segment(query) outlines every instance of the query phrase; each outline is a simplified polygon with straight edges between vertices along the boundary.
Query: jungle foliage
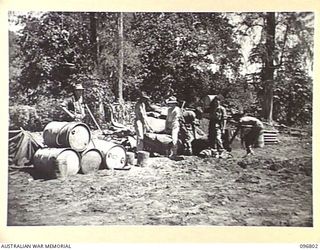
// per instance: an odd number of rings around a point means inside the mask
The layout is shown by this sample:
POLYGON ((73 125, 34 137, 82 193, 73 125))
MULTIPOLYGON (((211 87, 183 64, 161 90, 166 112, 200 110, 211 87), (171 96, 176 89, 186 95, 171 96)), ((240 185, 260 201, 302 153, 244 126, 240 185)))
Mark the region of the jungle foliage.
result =
POLYGON ((232 109, 246 110, 259 117, 291 125, 296 124, 310 124, 312 119, 312 80, 311 76, 313 56, 313 13, 172 13, 123 13, 123 47, 119 48, 119 13, 95 12, 50 12, 21 14, 12 12, 9 16, 9 22, 18 24, 23 28, 15 31, 9 31, 10 105, 20 104, 29 105, 44 105, 52 100, 59 101, 71 94, 72 88, 76 83, 82 83, 86 89, 85 98, 96 114, 101 103, 111 103, 116 102, 119 67, 119 50, 124 51, 123 80, 124 101, 134 101, 140 90, 146 91, 154 102, 162 102, 170 95, 174 94, 181 100, 186 101, 187 106, 195 106, 207 94, 222 94, 225 98, 225 105, 232 109), (243 48, 249 49, 247 59, 243 48), (264 107, 266 102, 270 111, 264 107), (267 112, 271 112, 269 118, 267 112))

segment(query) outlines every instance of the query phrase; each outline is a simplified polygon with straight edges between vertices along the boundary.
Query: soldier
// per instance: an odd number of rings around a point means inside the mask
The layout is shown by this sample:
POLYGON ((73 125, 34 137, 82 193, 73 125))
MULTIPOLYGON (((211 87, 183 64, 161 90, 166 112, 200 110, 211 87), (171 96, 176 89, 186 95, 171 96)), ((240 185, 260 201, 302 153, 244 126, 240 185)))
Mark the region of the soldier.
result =
POLYGON ((148 131, 152 132, 152 129, 148 122, 147 117, 146 110, 146 106, 149 105, 150 98, 145 93, 141 93, 140 97, 135 106, 135 124, 134 122, 136 132, 137 140, 137 151, 140 151, 144 150, 143 140, 145 135, 146 131, 148 131))
POLYGON ((187 155, 191 155, 193 154, 192 147, 192 141, 197 138, 196 137, 196 126, 198 125, 198 121, 202 119, 202 115, 203 113, 202 109, 198 107, 194 110, 196 111, 188 110, 184 111, 182 119, 180 123, 180 138, 182 142, 184 149, 184 153, 187 155))
POLYGON ((242 139, 245 145, 246 151, 246 156, 254 155, 254 151, 252 149, 253 146, 256 145, 259 137, 263 133, 263 129, 264 127, 262 122, 258 119, 254 117, 248 116, 243 115, 245 114, 242 114, 237 117, 238 122, 238 128, 242 128, 242 139))
POLYGON ((72 121, 74 121, 83 122, 86 115, 85 110, 85 106, 84 102, 83 97, 84 88, 83 88, 82 84, 77 84, 74 89, 73 96, 68 100, 62 104, 62 109, 68 114, 72 121))
POLYGON ((212 148, 217 150, 219 155, 221 155, 223 151, 225 151, 223 146, 222 135, 225 133, 227 113, 226 114, 226 109, 221 105, 221 101, 223 98, 220 94, 213 99, 213 100, 210 105, 210 109, 209 136, 209 143, 212 148))
POLYGON ((180 126, 180 120, 182 116, 182 113, 180 107, 178 106, 178 102, 176 97, 172 96, 166 100, 167 105, 169 106, 165 124, 165 131, 166 133, 171 135, 172 137, 172 145, 170 150, 169 157, 173 159, 177 156, 178 146, 178 138, 180 126))

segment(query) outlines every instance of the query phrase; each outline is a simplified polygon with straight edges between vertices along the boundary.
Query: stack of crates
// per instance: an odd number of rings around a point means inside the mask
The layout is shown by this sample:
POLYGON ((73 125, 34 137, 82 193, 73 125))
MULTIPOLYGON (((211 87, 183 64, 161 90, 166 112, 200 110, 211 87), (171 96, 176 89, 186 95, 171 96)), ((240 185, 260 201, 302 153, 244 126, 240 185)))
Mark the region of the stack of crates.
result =
POLYGON ((263 132, 264 140, 264 144, 266 145, 270 145, 279 143, 278 136, 279 131, 278 133, 278 131, 274 129, 275 130, 267 129, 269 130, 264 130, 263 132))

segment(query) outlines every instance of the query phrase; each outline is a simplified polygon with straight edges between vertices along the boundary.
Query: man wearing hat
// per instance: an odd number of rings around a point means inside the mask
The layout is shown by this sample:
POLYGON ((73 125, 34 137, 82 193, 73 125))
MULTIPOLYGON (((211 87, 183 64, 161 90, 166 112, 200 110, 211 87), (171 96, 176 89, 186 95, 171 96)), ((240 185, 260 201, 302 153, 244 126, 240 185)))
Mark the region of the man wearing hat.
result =
POLYGON ((177 156, 178 146, 178 138, 180 126, 180 121, 182 117, 182 112, 178 104, 177 98, 173 96, 170 96, 166 101, 167 105, 169 106, 168 111, 167 117, 166 118, 165 129, 166 133, 171 134, 172 138, 172 145, 169 156, 171 158, 173 158, 177 156))
POLYGON ((210 146, 218 151, 218 152, 220 156, 224 150, 223 142, 222 141, 222 137, 225 132, 227 115, 226 110, 221 104, 221 102, 223 98, 221 95, 217 95, 212 101, 210 104, 209 112, 210 112, 209 133, 208 137, 210 146))
POLYGON ((83 121, 86 115, 85 112, 85 107, 83 97, 84 88, 83 88, 82 84, 76 84, 74 88, 73 96, 62 105, 62 109, 66 112, 71 119, 71 120, 76 121, 83 121))
POLYGON ((148 131, 152 132, 152 129, 148 122, 147 118, 146 109, 146 105, 149 105, 150 99, 151 98, 145 94, 147 93, 142 92, 135 106, 134 113, 135 111, 135 122, 134 122, 137 139, 137 151, 140 151, 144 150, 143 140, 145 135, 146 131, 148 131))

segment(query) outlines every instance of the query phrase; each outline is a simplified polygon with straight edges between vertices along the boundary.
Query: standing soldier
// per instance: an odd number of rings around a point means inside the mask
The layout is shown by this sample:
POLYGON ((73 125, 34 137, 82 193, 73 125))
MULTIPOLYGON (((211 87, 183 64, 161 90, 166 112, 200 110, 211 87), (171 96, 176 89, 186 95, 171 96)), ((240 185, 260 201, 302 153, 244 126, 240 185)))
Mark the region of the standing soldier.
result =
POLYGON ((182 116, 182 113, 177 101, 176 97, 172 96, 168 98, 166 102, 168 106, 169 106, 165 124, 165 131, 166 133, 171 135, 172 137, 172 146, 170 150, 169 157, 173 159, 177 156, 178 146, 178 139, 180 124, 180 120, 182 116))
POLYGON ((193 154, 192 147, 192 141, 197 138, 196 137, 196 126, 198 125, 198 121, 202 119, 202 115, 203 113, 202 109, 198 107, 194 110, 196 111, 189 110, 183 111, 183 116, 182 120, 180 124, 180 135, 181 139, 184 149, 184 153, 187 155, 191 155, 193 154))
POLYGON ((212 148, 217 150, 219 155, 221 156, 221 155, 224 150, 222 139, 222 135, 224 134, 226 126, 226 117, 227 119, 226 109, 221 105, 221 101, 223 98, 221 95, 217 95, 210 104, 210 109, 209 136, 209 143, 212 148))
POLYGON ((137 139, 137 151, 141 151, 144 150, 143 140, 145 135, 146 131, 148 131, 152 132, 152 129, 148 122, 147 118, 146 109, 146 105, 149 105, 150 98, 144 93, 141 93, 140 97, 135 106, 135 124, 134 122, 137 139))
POLYGON ((83 98, 84 89, 82 85, 83 84, 77 84, 74 89, 73 96, 68 100, 62 104, 62 108, 69 116, 73 121, 83 122, 86 115, 85 110, 85 106, 83 98))

